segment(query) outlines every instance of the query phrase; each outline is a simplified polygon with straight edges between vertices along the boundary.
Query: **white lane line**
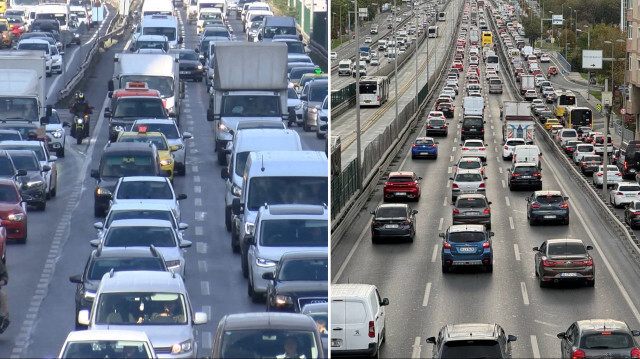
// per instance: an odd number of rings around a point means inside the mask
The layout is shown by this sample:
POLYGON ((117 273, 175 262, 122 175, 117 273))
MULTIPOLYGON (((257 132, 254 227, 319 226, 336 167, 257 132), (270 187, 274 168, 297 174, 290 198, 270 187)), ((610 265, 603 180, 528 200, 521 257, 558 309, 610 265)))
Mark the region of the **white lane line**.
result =
POLYGON ((205 220, 205 216, 206 212, 196 211, 195 214, 195 220, 198 221, 203 221, 205 220))
POLYGON ((429 297, 432 283, 430 282, 428 283, 427 283, 424 295, 422 306, 425 307, 428 305, 429 297))
POLYGON ((514 244, 514 251, 516 260, 519 261, 521 260, 519 249, 518 245, 516 244, 514 244))
POLYGON ((332 284, 336 284, 340 278, 351 258, 354 254, 358 246, 361 242, 366 233, 368 233, 369 228, 366 225, 361 232, 357 240, 350 251, 342 264, 339 269, 336 275, 332 281, 332 284))
POLYGON ((194 201, 194 205, 197 206, 202 206, 202 199, 200 198, 195 198, 194 201))
POLYGON ((458 139, 457 137, 453 139, 455 140, 452 142, 457 143, 458 139))
POLYGON ((192 171, 193 173, 197 173, 199 169, 198 166, 194 166, 196 165, 192 166, 192 171))
POLYGON ((199 183, 200 181, 200 176, 194 176, 193 179, 194 183, 199 183))
POLYGON ((447 201, 448 203, 447 198, 447 197, 444 197, 443 206, 447 206, 447 201))
POLYGON ((505 196, 505 201, 507 206, 510 206, 510 200, 508 196, 505 196))
POLYGON ((194 193, 201 193, 202 189, 201 190, 201 186, 194 186, 194 193))
POLYGON ((452 150, 452 152, 455 152, 456 151, 456 147, 453 147, 452 150))
POLYGON ((438 230, 440 231, 442 230, 443 222, 444 219, 441 217, 439 221, 439 223, 438 230))
POLYGON ((499 167, 499 171, 502 175, 503 171, 503 168, 501 167, 499 167))
POLYGON ((438 253, 438 249, 439 247, 437 243, 434 247, 432 255, 431 262, 434 263, 436 261, 438 253))
POLYGON ((447 181, 446 188, 449 188, 451 184, 449 181, 447 181))
POLYGON ((210 291, 209 282, 207 281, 201 281, 200 285, 201 289, 201 294, 204 295, 210 295, 210 291))
POLYGON ((452 154, 450 157, 450 162, 453 162, 454 161, 454 157, 452 154))
POLYGON ((509 219, 510 229, 513 230, 515 229, 514 224, 513 217, 510 216, 509 219))
POLYGON ((421 337, 416 337, 412 346, 412 354, 411 358, 414 359, 420 358, 421 346, 420 341, 421 343, 421 337))
POLYGON ((494 148, 494 152, 498 153, 496 152, 498 152, 498 148, 494 148))
POLYGON ((500 158, 498 155, 496 158, 497 162, 499 162, 500 164, 501 160, 500 162, 500 158))
POLYGON ((537 341, 536 335, 531 335, 530 337, 532 349, 533 351, 533 358, 535 359, 539 359, 540 357, 540 352, 537 341))
MULTIPOLYGON (((491 125, 491 129, 494 130, 494 125, 491 125)), ((494 134, 495 136, 495 131, 494 134)))
POLYGON ((203 331, 202 334, 202 345, 203 349, 211 349, 212 347, 212 333, 208 331, 203 331))
POLYGON ((501 180, 502 186, 504 188, 506 188, 506 184, 505 180, 501 180))
POLYGON ((204 231, 202 226, 196 226, 195 229, 195 235, 198 236, 202 236, 204 231))
POLYGON ((198 269, 200 273, 207 273, 207 262, 204 260, 199 260, 198 263, 198 269))
POLYGON ((447 168, 447 173, 450 174, 451 174, 452 170, 452 168, 450 167, 447 168))
POLYGON ((206 316, 209 318, 211 318, 211 306, 209 305, 203 305, 202 308, 202 312, 203 312, 208 315, 206 316))
POLYGON ((520 285, 523 298, 524 305, 529 305, 529 300, 525 283, 521 281, 520 285))
POLYGON ((197 242, 196 245, 196 249, 198 254, 206 254, 208 249, 207 243, 203 242, 197 242))

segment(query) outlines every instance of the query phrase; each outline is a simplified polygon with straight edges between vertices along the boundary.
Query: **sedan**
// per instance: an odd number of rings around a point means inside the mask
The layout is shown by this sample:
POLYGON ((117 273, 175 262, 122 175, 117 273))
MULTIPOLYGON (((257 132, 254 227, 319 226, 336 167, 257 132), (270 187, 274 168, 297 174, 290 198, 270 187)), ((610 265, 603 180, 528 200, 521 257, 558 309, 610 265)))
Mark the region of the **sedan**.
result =
POLYGON ((543 63, 549 63, 551 60, 550 56, 548 54, 542 53, 540 57, 540 62, 543 63))
POLYGON ((373 41, 371 36, 365 36, 364 41, 364 43, 372 43, 373 41))
POLYGON ((110 205, 132 203, 143 201, 160 205, 166 205, 170 207, 175 215, 176 219, 180 220, 180 208, 179 201, 187 198, 186 194, 177 195, 174 190, 172 185, 168 178, 164 177, 140 176, 124 177, 119 179, 110 201, 110 205))
POLYGON ((436 106, 436 110, 443 112, 444 116, 447 118, 453 118, 455 113, 455 106, 451 103, 447 102, 443 102, 436 106))
POLYGON ((427 136, 432 135, 438 135, 445 136, 445 138, 448 134, 448 127, 444 119, 443 119, 435 118, 437 119, 433 119, 427 120, 426 127, 426 134, 427 136))
POLYGON ((451 67, 454 68, 458 69, 459 71, 463 71, 463 69, 464 67, 462 62, 460 61, 454 61, 451 67))
POLYGON ((509 138, 505 143, 503 147, 503 155, 502 153, 503 160, 508 160, 512 158, 513 157, 513 153, 515 146, 521 145, 525 145, 526 144, 524 139, 522 138, 509 138))
POLYGON ((461 157, 456 164, 454 173, 458 173, 462 170, 479 170, 482 175, 484 175, 484 167, 488 164, 483 162, 480 158, 476 157, 461 157))
POLYGON ((548 239, 542 243, 541 247, 534 247, 535 256, 534 260, 535 266, 535 274, 539 279, 540 287, 545 287, 549 284, 564 281, 586 281, 587 286, 593 287, 595 283, 595 271, 594 260, 588 252, 594 248, 589 245, 585 245, 581 239, 548 239))
POLYGON ((536 90, 526 90, 524 94, 524 97, 526 101, 530 101, 539 97, 536 90))
POLYGON ((526 198, 527 204, 527 218, 531 226, 541 221, 562 221, 564 225, 569 225, 569 212, 568 197, 563 196, 560 191, 544 191, 540 190, 535 192, 530 196, 526 198))
POLYGON ((631 330, 625 321, 610 319, 587 319, 574 322, 565 332, 561 332, 557 334, 557 338, 561 340, 561 359, 586 358, 640 358, 640 350, 634 338, 640 336, 640 331, 636 330, 631 330))
POLYGON ((610 202, 614 207, 618 208, 630 203, 636 201, 640 200, 640 185, 636 182, 620 182, 615 184, 613 189, 610 192, 610 202))
POLYGON ((491 213, 490 206, 491 202, 486 199, 485 195, 481 194, 465 194, 459 196, 456 200, 452 213, 452 220, 453 224, 481 224, 485 225, 487 229, 491 229, 491 213))
POLYGON ((371 223, 371 228, 372 242, 376 243, 383 238, 396 238, 406 240, 412 242, 415 234, 415 224, 416 220, 415 216, 419 211, 413 210, 406 204, 380 204, 375 211, 369 212, 374 216, 371 223))
MULTIPOLYGON (((419 157, 424 157, 437 159, 438 155, 438 142, 434 141, 434 139, 430 137, 418 137, 412 145, 411 154, 412 159, 419 157)), ((439 120, 430 120, 433 121, 441 121, 439 120)))
POLYGON ((634 200, 626 206, 624 213, 624 217, 625 221, 630 227, 634 228, 638 228, 640 225, 640 200, 634 200))
POLYGON ((335 52, 331 52, 330 55, 330 59, 333 60, 337 60, 337 53, 335 52))
POLYGON ((454 99, 455 101, 456 96, 456 92, 453 88, 449 87, 444 87, 441 92, 441 94, 443 94, 450 95, 452 99, 454 99))
POLYGON ((486 144, 484 144, 482 140, 470 139, 472 140, 467 140, 462 144, 461 155, 463 157, 479 157, 486 161, 487 155, 486 146, 489 146, 486 144))
POLYGON ((27 213, 26 204, 21 197, 18 189, 13 180, 4 179, 0 179, 0 217, 2 226, 6 231, 6 238, 9 239, 16 240, 22 243, 26 243, 27 239, 27 213))
POLYGON ((542 190, 542 180, 540 171, 536 163, 518 162, 513 164, 512 168, 508 169, 507 175, 508 179, 508 185, 510 190, 514 190, 518 187, 532 187, 538 190, 542 190))
MULTIPOLYGON (((622 175, 617 166, 613 165, 607 165, 607 186, 612 186, 622 181, 622 175)), ((597 169, 592 176, 592 181, 593 185, 599 188, 603 187, 604 166, 600 165, 597 169)))
POLYGON ((450 178, 453 182, 451 186, 452 203, 456 201, 458 195, 465 194, 479 193, 483 194, 486 193, 486 186, 485 181, 486 179, 479 170, 460 170, 454 175, 456 176, 450 178))
POLYGON ((590 155, 584 154, 578 164, 582 173, 587 176, 592 175, 602 164, 602 157, 597 155, 589 154, 590 155))
POLYGON ((413 172, 404 171, 402 172, 391 172, 383 188, 384 196, 384 200, 399 199, 411 199, 418 201, 421 194, 419 181, 423 178, 418 176, 413 172))

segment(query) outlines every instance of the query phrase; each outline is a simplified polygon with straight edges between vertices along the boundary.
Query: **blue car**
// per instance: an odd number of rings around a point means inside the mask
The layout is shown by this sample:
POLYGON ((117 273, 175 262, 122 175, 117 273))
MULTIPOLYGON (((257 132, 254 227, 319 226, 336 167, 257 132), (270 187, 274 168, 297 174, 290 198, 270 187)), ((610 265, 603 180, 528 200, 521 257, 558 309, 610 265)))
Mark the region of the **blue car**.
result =
POLYGON ((418 157, 437 158, 438 154, 438 142, 434 141, 433 137, 418 137, 412 145, 411 154, 413 160, 418 157))
POLYGON ((443 238, 442 261, 442 272, 445 273, 454 267, 473 266, 484 266, 489 273, 493 271, 493 261, 492 242, 491 237, 495 234, 492 232, 487 232, 484 225, 475 225, 453 225, 449 227, 445 233, 440 233, 439 236, 443 238))

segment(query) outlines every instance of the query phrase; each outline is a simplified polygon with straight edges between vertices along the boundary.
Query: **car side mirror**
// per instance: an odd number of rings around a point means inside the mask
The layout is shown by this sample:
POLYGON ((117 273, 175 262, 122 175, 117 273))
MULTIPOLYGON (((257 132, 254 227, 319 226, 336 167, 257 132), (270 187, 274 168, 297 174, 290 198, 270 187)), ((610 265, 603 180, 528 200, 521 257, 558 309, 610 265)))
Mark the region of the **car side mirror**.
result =
POLYGON ((87 309, 83 309, 85 310, 81 310, 78 314, 78 324, 84 325, 88 326, 90 323, 90 311, 87 309))
POLYGON ((70 127, 70 126, 69 122, 63 121, 65 122, 62 122, 63 127, 70 127))
POLYGON ((178 151, 180 149, 178 145, 173 145, 171 146, 170 147, 170 151, 173 152, 178 151))
POLYGON ((93 178, 99 178, 99 173, 97 169, 92 169, 90 172, 90 176, 93 178))
POLYGON ((424 178, 420 176, 417 177, 418 180, 422 180, 424 178))
POLYGON ((54 162, 58 160, 58 157, 54 155, 52 155, 49 157, 49 161, 52 162, 54 162))
POLYGON ((193 138, 193 135, 189 132, 185 132, 182 134, 182 138, 185 139, 189 139, 193 138))
POLYGON ((27 171, 23 169, 19 169, 17 172, 16 176, 18 177, 25 176, 27 175, 27 171))
POLYGON ((450 177, 449 180, 454 180, 454 178, 452 177, 450 177))
POLYGON ((75 283, 79 284, 82 283, 82 275, 72 275, 74 276, 70 276, 69 279, 71 283, 75 283))
POLYGON ((264 274, 263 272, 262 278, 266 280, 273 280, 275 279, 274 274, 273 272, 265 272, 264 274))
POLYGON ((586 248, 588 250, 592 250, 595 248, 593 246, 589 245, 587 245, 586 248))
POLYGON ((182 231, 186 230, 190 227, 189 226, 187 223, 181 222, 178 225, 178 229, 182 231))
POLYGON ((489 232, 489 236, 492 237, 495 235, 494 232, 489 232))
POLYGON ((49 124, 49 117, 45 116, 41 117, 40 120, 41 124, 45 125, 49 124))
POLYGON ((370 211, 369 213, 373 215, 375 215, 375 211, 370 211))
POLYGON ((441 238, 445 238, 445 233, 439 233, 439 237, 441 238))
POLYGON ((177 200, 182 200, 187 199, 187 195, 185 194, 180 194, 177 196, 177 200))
POLYGON ((490 201, 488 201, 488 204, 492 204, 492 202, 490 201))
POLYGON ((389 304, 389 299, 387 298, 383 298, 381 302, 380 303, 381 306, 388 306, 389 304))
POLYGON ((412 210, 412 214, 416 214, 420 212, 417 210, 412 210))
POLYGON ((228 167, 227 169, 226 167, 221 169, 221 178, 223 179, 227 179, 228 177, 228 167))
POLYGON ((566 334, 565 332, 561 332, 557 334, 557 338, 560 339, 566 339, 566 334))
POLYGON ((51 170, 51 166, 47 165, 45 165, 42 167, 42 171, 45 172, 47 172, 51 170))
POLYGON ((100 240, 98 239, 94 239, 90 241, 90 245, 94 247, 98 247, 100 243, 100 240))
POLYGON ((513 342, 517 340, 517 337, 514 335, 510 335, 512 334, 508 335, 508 339, 507 342, 513 342))
POLYGON ((193 324, 196 325, 206 324, 208 321, 208 317, 206 313, 202 312, 195 312, 194 315, 193 324))
POLYGON ((436 340, 435 337, 430 337, 426 338, 426 343, 435 344, 436 340))
POLYGON ((135 46, 131 46, 129 49, 130 52, 135 52, 136 50, 135 51, 135 46))
POLYGON ((180 244, 180 248, 188 248, 192 246, 192 242, 187 240, 182 240, 180 244))
POLYGON ((308 101, 308 96, 306 95, 302 95, 301 97, 300 95, 300 100, 303 101, 308 101))
POLYGON ((109 108, 105 108, 104 113, 104 117, 107 118, 111 118, 112 116, 111 110, 109 108))
POLYGON ((540 251, 539 250, 539 247, 535 246, 537 247, 533 247, 532 250, 536 252, 540 251))
POLYGON ((256 243, 255 238, 253 234, 245 234, 244 238, 246 242, 250 245, 255 245, 256 243))
POLYGON ((638 330, 631 330, 632 337, 633 336, 640 336, 640 331, 638 330))
POLYGON ((564 201, 570 200, 569 199, 569 197, 563 197, 564 201))
POLYGON ((95 229, 100 230, 104 229, 104 223, 102 222, 95 222, 93 225, 95 229))

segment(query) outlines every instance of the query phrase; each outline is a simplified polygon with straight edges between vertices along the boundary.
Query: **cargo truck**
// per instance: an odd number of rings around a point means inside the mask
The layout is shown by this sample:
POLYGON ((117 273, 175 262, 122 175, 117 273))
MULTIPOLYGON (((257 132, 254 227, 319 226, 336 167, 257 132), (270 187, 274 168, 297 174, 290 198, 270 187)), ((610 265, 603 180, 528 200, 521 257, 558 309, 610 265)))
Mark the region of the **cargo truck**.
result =
POLYGON ((535 79, 536 78, 532 75, 522 75, 520 81, 520 95, 524 95, 527 90, 536 90, 535 79))
POLYGON ((217 153, 218 162, 222 165, 227 165, 225 148, 233 136, 230 130, 237 127, 238 122, 246 120, 269 120, 280 121, 288 119, 287 99, 288 95, 287 65, 288 49, 286 44, 279 42, 245 43, 241 42, 223 42, 215 45, 214 56, 214 72, 213 87, 207 112, 207 120, 214 122, 215 149, 217 153))
POLYGON ((531 113, 530 103, 525 101, 504 101, 502 110, 503 134, 503 143, 512 138, 521 138, 525 140, 525 143, 530 144, 534 142, 535 136, 534 129, 535 127, 535 123, 531 113))

